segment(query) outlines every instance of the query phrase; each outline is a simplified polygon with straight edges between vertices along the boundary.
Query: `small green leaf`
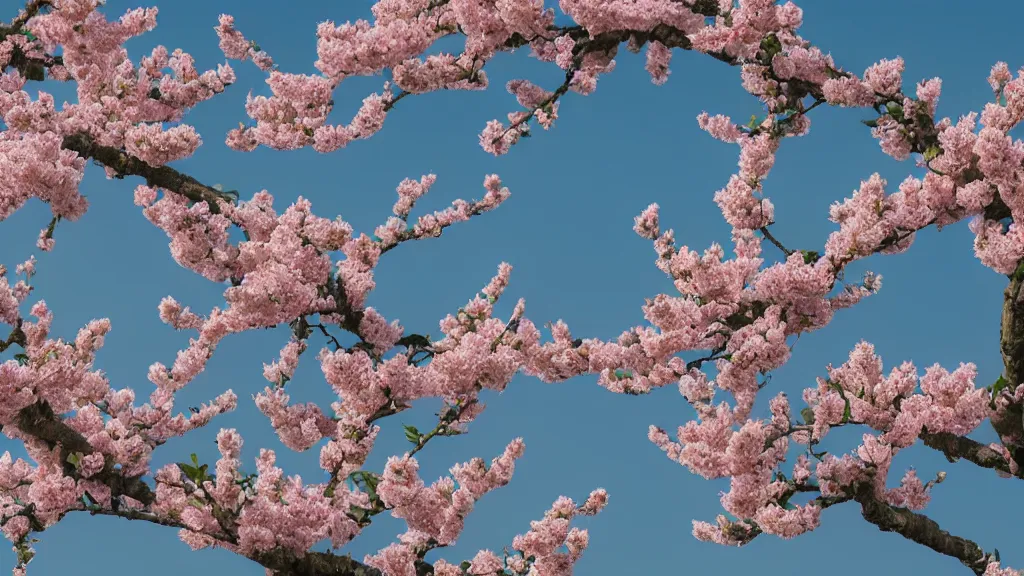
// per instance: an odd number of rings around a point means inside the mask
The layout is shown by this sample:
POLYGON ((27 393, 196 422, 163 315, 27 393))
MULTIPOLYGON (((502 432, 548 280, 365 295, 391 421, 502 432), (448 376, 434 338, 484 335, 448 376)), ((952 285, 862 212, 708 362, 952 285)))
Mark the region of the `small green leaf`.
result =
POLYGON ((991 387, 991 395, 994 396, 998 395, 1001 391, 1009 385, 1009 381, 1005 379, 1004 375, 1000 375, 997 379, 995 383, 991 387))
POLYGON ((765 53, 765 58, 769 61, 777 54, 781 52, 783 48, 781 42, 774 33, 769 35, 760 42, 760 47, 765 53))
POLYGON ((192 464, 197 467, 199 466, 198 458, 196 453, 192 453, 190 456, 192 464))
POLYGON ((26 365, 29 361, 29 355, 22 353, 17 353, 14 357, 18 364, 22 366, 26 365))
POLYGON ((933 145, 926 149, 923 155, 925 161, 930 161, 937 157, 941 152, 941 148, 937 145, 933 145))
POLYGON ((178 463, 179 467, 188 479, 196 483, 198 476, 199 470, 197 467, 193 466, 183 463, 178 463))
POLYGON ((405 436, 408 441, 416 445, 420 443, 422 435, 415 426, 408 425, 404 425, 403 427, 405 431, 405 436))
POLYGON ((816 262, 820 259, 820 255, 817 251, 807 250, 801 250, 800 252, 803 256, 804 264, 812 264, 816 262))
POLYGON ((800 413, 804 420, 807 425, 812 425, 815 420, 814 413, 813 409, 809 408, 803 408, 800 413))
POLYGON ((81 452, 75 452, 77 453, 72 453, 67 456, 67 462, 73 466, 77 468, 79 467, 81 460, 83 456, 81 452))
POLYGON ((890 102, 886 104, 886 109, 890 116, 891 116, 898 121, 903 120, 903 108, 898 104, 894 102, 890 102))
POLYGON ((842 423, 844 424, 849 422, 851 417, 851 409, 849 400, 846 400, 842 419, 842 423))
POLYGON ((357 522, 361 522, 367 518, 367 514, 365 509, 358 507, 352 506, 349 513, 357 522))
POLYGON ((1024 279, 1024 261, 1022 261, 1017 267, 1014 272, 1011 278, 1015 280, 1019 280, 1024 279))
POLYGON ((862 120, 861 122, 865 125, 871 128, 875 128, 878 124, 876 119, 871 119, 867 120, 862 120))

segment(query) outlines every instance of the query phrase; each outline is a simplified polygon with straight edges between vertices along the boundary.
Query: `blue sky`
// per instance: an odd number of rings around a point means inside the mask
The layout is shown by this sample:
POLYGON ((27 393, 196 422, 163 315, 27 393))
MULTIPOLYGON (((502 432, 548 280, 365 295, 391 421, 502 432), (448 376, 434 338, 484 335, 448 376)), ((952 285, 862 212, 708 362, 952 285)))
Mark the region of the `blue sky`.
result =
MULTIPOLYGON (((668 84, 654 87, 643 68, 643 57, 622 51, 616 71, 602 78, 594 96, 567 95, 556 124, 496 159, 480 150, 476 136, 487 121, 518 109, 503 84, 523 76, 551 89, 560 82, 560 71, 520 53, 499 55, 487 68, 492 88, 484 92, 432 94, 403 100, 378 135, 329 155, 261 149, 245 155, 223 145, 224 134, 245 117, 245 92, 268 94, 263 74, 249 63, 233 63, 240 81, 187 116, 206 142, 194 157, 173 165, 204 182, 239 190, 244 198, 267 188, 282 207, 302 194, 322 217, 340 214, 359 231, 368 231, 388 217, 399 180, 434 172, 439 180, 417 210, 444 208, 455 198, 481 197, 484 174, 499 173, 513 196, 496 211, 447 230, 442 238, 402 246, 383 258, 369 303, 413 331, 437 333, 437 321, 466 301, 489 280, 502 260, 516 267, 500 313, 525 296, 528 316, 539 324, 563 318, 579 337, 611 338, 641 321, 643 299, 673 288, 653 263, 651 244, 631 232, 632 218, 652 201, 662 205, 662 226, 675 228, 678 242, 701 250, 730 236, 712 197, 734 171, 738 150, 699 131, 694 118, 703 110, 745 119, 761 108, 740 86, 738 71, 702 55, 676 51, 668 84)), ((595 487, 606 487, 612 499, 603 514, 582 523, 591 530, 591 547, 576 567, 579 575, 666 574, 799 574, 826 569, 832 575, 965 574, 964 566, 864 522, 849 504, 825 511, 820 530, 791 541, 763 536, 739 551, 694 541, 691 519, 714 520, 725 483, 705 481, 665 457, 645 436, 650 423, 672 430, 694 414, 673 386, 643 398, 612 395, 586 376, 553 386, 519 375, 501 396, 493 395, 468 435, 433 441, 420 456, 422 475, 432 480, 473 455, 491 459, 515 436, 524 436, 528 448, 511 484, 480 500, 459 542, 440 555, 456 563, 483 548, 502 549, 561 494, 582 499, 595 487)), ((111 181, 91 166, 82 187, 92 206, 83 220, 58 227, 56 252, 39 257, 36 293, 56 313, 53 334, 71 338, 90 318, 109 317, 114 326, 97 361, 116 387, 131 386, 148 395, 147 367, 156 360, 169 365, 188 339, 159 322, 156 305, 167 294, 201 312, 222 304, 222 288, 174 264, 164 233, 146 221, 131 200, 137 180, 111 181)), ((921 369, 937 362, 950 369, 970 360, 979 366, 981 386, 999 375, 998 322, 1006 279, 976 262, 966 224, 921 234, 909 254, 873 258, 849 274, 870 269, 885 276, 881 292, 798 342, 792 361, 773 375, 767 397, 782 389, 796 400, 829 363, 840 364, 861 338, 875 344, 887 367, 911 359, 921 369)), ((1024 50, 1016 40, 1024 3, 988 3, 984 19, 966 13, 966 3, 949 0, 804 1, 804 36, 834 56, 838 65, 858 73, 880 58, 905 57, 907 83, 940 75, 944 82, 938 114, 955 117, 982 107, 992 94, 985 80, 992 63, 1005 59, 1013 71, 1024 64, 1024 50)), ((877 170, 894 188, 917 168, 885 156, 862 124, 866 111, 815 109, 810 136, 786 140, 764 188, 776 206, 776 235, 792 248, 819 249, 832 229, 827 210, 877 170)), ((75 513, 41 535, 32 573, 173 576, 184 574, 262 575, 262 567, 222 550, 191 552, 170 528, 75 513)), ((369 1, 299 3, 298 11, 267 0, 175 0, 161 4, 157 30, 128 43, 133 59, 157 44, 187 50, 205 70, 223 61, 213 29, 220 13, 232 13, 240 30, 267 50, 285 71, 314 73, 316 23, 369 17, 369 1)), ((211 464, 217 455, 212 438, 220 427, 238 427, 246 440, 242 461, 250 468, 259 447, 273 447, 287 473, 320 482, 316 450, 299 455, 284 448, 249 397, 266 386, 261 373, 289 336, 285 329, 232 336, 221 345, 206 371, 180 395, 182 406, 199 404, 232 387, 241 399, 238 410, 156 452, 155 465, 186 460, 192 451, 211 464)), ((948 471, 926 513, 949 531, 1001 550, 1007 565, 1024 567, 1016 521, 1024 512, 1013 481, 919 448, 900 453, 893 467, 893 482, 912 464, 924 479, 948 471)), ((33 253, 36 234, 49 220, 45 206, 34 202, 0 226, 0 258, 9 268, 33 253)), ((434 403, 387 420, 368 467, 379 470, 386 457, 406 449, 400 423, 430 428, 434 403)), ((348 80, 336 91, 333 121, 348 121, 363 97, 380 89, 382 78, 348 80)), ((380 516, 346 551, 359 558, 388 544, 405 528, 402 522, 380 516)), ((331 401, 317 363, 307 358, 289 387, 295 401, 331 401)), ((862 431, 844 430, 830 435, 827 448, 835 454, 852 449, 862 431)), ((114 18, 140 0, 107 0, 106 13, 114 18)), ((14 566, 14 553, 2 548, 0 567, 14 566)), ((0 450, 20 448, 3 439, 0 450)), ((986 429, 975 437, 992 441, 986 429)))

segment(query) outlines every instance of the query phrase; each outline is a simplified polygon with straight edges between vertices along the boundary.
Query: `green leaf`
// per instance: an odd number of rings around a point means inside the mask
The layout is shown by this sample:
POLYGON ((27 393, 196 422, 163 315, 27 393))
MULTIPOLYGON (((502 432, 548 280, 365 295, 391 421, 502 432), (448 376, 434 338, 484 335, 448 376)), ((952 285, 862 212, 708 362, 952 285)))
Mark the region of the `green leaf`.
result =
POLYGON ((77 468, 79 467, 81 460, 83 456, 81 452, 75 452, 77 453, 72 453, 67 456, 67 462, 73 466, 77 468))
POLYGON ((862 120, 861 122, 865 125, 871 128, 873 128, 877 127, 877 120, 875 119, 870 119, 868 120, 862 120))
POLYGON ((408 425, 404 425, 403 427, 405 431, 405 436, 408 441, 416 445, 420 443, 422 435, 415 426, 408 425))
POLYGON ((889 115, 898 121, 903 120, 903 108, 898 104, 894 102, 889 102, 886 106, 886 110, 888 111, 889 115))
POLYGON ((1015 280, 1019 280, 1024 279, 1024 261, 1022 261, 1017 267, 1011 277, 1015 280))
POLYGON ((470 566, 471 566, 471 562, 467 561, 462 561, 459 566, 462 570, 466 571, 469 570, 470 566))
POLYGON ((198 468, 199 464, 198 460, 197 455, 196 453, 192 453, 190 456, 192 464, 198 468))
POLYGON ((941 148, 937 145, 933 144, 928 148, 925 151, 923 155, 925 161, 930 161, 937 157, 941 152, 941 148))
POLYGON ((22 366, 26 365, 29 361, 29 355, 22 353, 17 353, 14 357, 18 364, 22 366))
POLYGON ((198 467, 193 466, 183 463, 178 463, 179 468, 180 468, 187 478, 194 482, 197 480, 199 471, 198 467))
POLYGON ((364 521, 367 517, 367 513, 365 509, 355 506, 350 507, 350 515, 358 522, 364 521))
POLYGON ((844 424, 850 421, 851 415, 851 409, 849 400, 846 400, 845 403, 843 415, 842 419, 842 423, 844 424))
POLYGON ((816 262, 820 259, 820 255, 817 251, 807 250, 801 250, 800 252, 803 256, 804 264, 812 264, 816 262))
POLYGON ((809 408, 803 408, 800 413, 804 420, 805 424, 812 425, 815 421, 813 409, 809 408))
POLYGON ((1009 385, 1009 381, 1005 379, 1004 375, 1000 375, 994 384, 990 387, 991 393, 993 397, 997 395, 1005 388, 1009 385))
POLYGON ((766 60, 770 62, 774 56, 782 51, 783 47, 781 42, 774 33, 761 40, 760 47, 765 53, 766 60))

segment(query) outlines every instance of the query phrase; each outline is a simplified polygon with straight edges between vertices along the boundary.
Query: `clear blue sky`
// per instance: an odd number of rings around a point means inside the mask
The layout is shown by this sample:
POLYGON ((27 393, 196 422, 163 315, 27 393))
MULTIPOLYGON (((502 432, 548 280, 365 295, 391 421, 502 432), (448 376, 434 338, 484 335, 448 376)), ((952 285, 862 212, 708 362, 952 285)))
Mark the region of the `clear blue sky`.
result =
MULTIPOLYGON (((579 337, 612 337, 640 322, 643 299, 673 288, 656 266, 650 243, 631 232, 632 218, 651 202, 661 203, 663 226, 675 228, 678 242, 700 249, 730 236, 712 197, 734 171, 738 148, 712 140, 697 128, 694 117, 703 110, 746 119, 760 107, 740 86, 739 72, 705 56, 676 51, 668 84, 652 86, 640 56, 621 51, 616 72, 601 78, 595 95, 565 97, 555 128, 524 141, 498 160, 481 151, 476 138, 486 121, 518 108, 503 88, 506 80, 525 76, 546 87, 558 86, 560 71, 520 53, 502 55, 487 66, 492 88, 482 93, 441 93, 402 100, 379 135, 329 155, 261 149, 245 155, 226 148, 223 135, 245 117, 245 92, 268 93, 263 74, 249 63, 237 63, 238 83, 188 116, 206 142, 194 157, 173 165, 205 182, 240 190, 244 198, 266 188, 283 204, 305 195, 320 216, 341 215, 359 230, 369 231, 388 216, 399 180, 436 172, 439 181, 417 209, 441 209, 457 197, 480 197, 483 175, 498 172, 514 195, 499 210, 447 230, 442 238, 403 246, 383 259, 370 303, 411 330, 437 333, 437 321, 479 291, 503 259, 516 267, 501 313, 525 296, 528 316, 539 324, 562 317, 579 337)), ((960 563, 868 525, 851 504, 825 511, 821 529, 792 541, 763 536, 739 551, 697 542, 690 535, 692 519, 714 520, 724 482, 707 482, 667 459, 645 436, 650 423, 672 430, 694 414, 673 386, 642 398, 612 395, 587 376, 554 386, 520 375, 502 396, 488 396, 488 408, 467 435, 433 441, 419 459, 427 480, 472 456, 493 457, 515 436, 524 436, 528 448, 510 485, 480 500, 459 542, 441 555, 456 563, 483 548, 501 550, 560 494, 581 499, 598 486, 612 494, 607 511, 584 523, 591 531, 591 547, 576 567, 581 576, 741 574, 794 575, 825 570, 835 576, 926 574, 937 576, 966 574, 960 563)), ((69 338, 91 318, 110 317, 114 327, 97 361, 116 387, 131 386, 148 396, 147 366, 156 361, 170 364, 189 338, 160 323, 155 307, 168 294, 201 313, 223 303, 222 288, 174 264, 165 237, 131 202, 136 179, 109 181, 91 166, 82 187, 92 206, 83 220, 58 227, 56 252, 40 256, 34 298, 45 298, 56 315, 53 334, 69 338)), ((982 386, 999 375, 998 324, 1005 278, 981 266, 972 254, 972 234, 962 225, 922 234, 909 254, 874 258, 850 274, 869 268, 885 276, 882 292, 799 342, 792 360, 774 375, 767 396, 784 389, 795 401, 830 362, 838 365, 861 338, 874 343, 888 367, 908 359, 922 369, 938 361, 951 370, 964 360, 978 363, 982 386)), ((1024 3, 986 3, 983 16, 952 0, 804 0, 804 35, 854 73, 883 57, 904 56, 907 82, 940 75, 944 82, 939 114, 954 117, 981 108, 992 95, 985 79, 993 62, 1005 59, 1013 71, 1024 63, 1018 34, 1024 3)), ((828 208, 877 170, 895 187, 915 166, 885 157, 860 121, 867 112, 818 108, 813 112, 811 135, 786 141, 765 187, 776 206, 777 235, 793 248, 818 249, 834 226, 827 221, 828 208)), ((287 3, 264 0, 174 0, 161 3, 157 30, 128 44, 133 59, 158 44, 191 52, 202 71, 223 61, 213 29, 221 12, 235 15, 238 29, 265 48, 286 71, 314 73, 316 23, 369 17, 369 1, 287 3)), ((191 552, 170 528, 75 513, 41 535, 31 573, 170 576, 216 574, 261 575, 262 567, 224 551, 191 552)), ((229 337, 203 374, 181 394, 181 407, 211 399, 230 386, 240 396, 239 410, 158 451, 154 464, 185 460, 193 450, 211 464, 216 454, 213 438, 220 427, 239 427, 246 441, 243 460, 249 469, 259 446, 275 448, 287 473, 320 482, 316 449, 299 455, 283 448, 249 397, 263 388, 262 363, 272 361, 288 333, 279 329, 229 337)), ((939 455, 919 447, 897 456, 892 482, 912 463, 924 479, 948 471, 926 513, 948 530, 1002 551, 1006 564, 1024 568, 1018 520, 1024 513, 1018 484, 967 464, 949 464, 939 455)), ((37 231, 49 221, 44 205, 33 203, 0 226, 0 257, 9 268, 32 253, 37 231)), ((400 423, 430 427, 432 404, 388 420, 369 463, 372 470, 406 447, 400 423)), ((392 542, 405 525, 389 517, 380 517, 346 550, 358 558, 392 542)), ((333 122, 348 121, 363 97, 380 89, 381 78, 347 80, 337 92, 333 122)), ((315 360, 306 357, 289 389, 297 401, 332 399, 315 360)), ((828 449, 836 454, 853 448, 861 430, 830 434, 828 449)), ((106 13, 115 18, 141 0, 108 0, 106 13)), ((0 568, 14 566, 13 552, 0 549, 0 568)), ((10 18, 14 2, 6 2, 0 17, 10 18)), ((4 440, 0 449, 21 450, 4 440)))

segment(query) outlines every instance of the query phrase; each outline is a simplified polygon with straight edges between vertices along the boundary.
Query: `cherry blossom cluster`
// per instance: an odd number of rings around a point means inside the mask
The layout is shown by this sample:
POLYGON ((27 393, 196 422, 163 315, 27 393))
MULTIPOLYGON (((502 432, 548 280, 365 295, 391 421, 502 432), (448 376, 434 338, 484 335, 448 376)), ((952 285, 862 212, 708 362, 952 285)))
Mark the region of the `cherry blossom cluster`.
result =
MULTIPOLYGON (((197 333, 170 367, 154 362, 147 376, 156 389, 145 404, 137 407, 133 389, 114 390, 92 361, 111 327, 108 320, 91 321, 72 343, 48 338, 53 315, 42 300, 30 307, 34 321, 23 320, 19 309, 29 294, 35 259, 16 267, 26 278, 13 284, 0 272, 0 320, 12 327, 2 349, 17 346, 23 351, 0 365, 0 382, 10 399, 0 410, 4 435, 24 443, 32 461, 0 459, 2 529, 19 554, 15 574, 23 574, 34 553, 30 538, 76 510, 178 526, 183 540, 194 548, 221 546, 253 559, 275 571, 310 555, 311 546, 325 539, 340 549, 378 514, 388 510, 410 526, 398 543, 365 560, 388 574, 414 573, 428 551, 454 543, 475 500, 508 482, 525 445, 517 439, 489 467, 479 458, 452 468, 452 477, 426 487, 416 474, 415 454, 432 438, 463 433, 484 408, 479 396, 484 389, 501 391, 539 346, 540 333, 524 315, 521 300, 508 320, 496 318, 494 307, 508 284, 511 268, 505 263, 481 293, 441 322, 442 339, 410 333, 366 304, 380 257, 403 242, 439 236, 449 226, 497 207, 510 195, 497 176, 486 177, 484 198, 410 219, 413 206, 437 180, 433 174, 400 183, 393 215, 371 235, 355 233, 346 221, 315 216, 302 197, 278 215, 266 190, 244 202, 182 175, 168 180, 156 169, 195 153, 202 141, 193 128, 179 122, 188 108, 221 92, 235 80, 230 66, 199 74, 189 54, 158 47, 136 65, 128 57, 123 42, 155 27, 156 9, 132 10, 116 22, 106 21, 94 0, 35 0, 0 37, 3 171, 17 177, 4 180, 1 197, 5 219, 33 196, 49 204, 55 219, 40 235, 40 248, 52 250, 54 224, 83 217, 88 205, 78 190, 87 158, 103 163, 109 177, 144 176, 134 195, 146 219, 166 232, 174 261, 212 281, 226 284, 225 305, 202 316, 169 296, 159 304, 160 318, 173 328, 197 333), (228 334, 288 324, 293 336, 263 373, 270 384, 253 398, 287 447, 302 451, 320 445, 320 463, 331 479, 308 485, 276 468, 274 452, 262 449, 253 474, 241 472, 241 435, 229 429, 217 435, 221 457, 212 473, 196 459, 150 471, 152 450, 234 408, 237 400, 231 390, 186 415, 175 411, 174 395, 197 377, 228 334), (379 429, 374 422, 405 410, 424 397, 444 400, 437 426, 426 434, 407 426, 412 450, 391 460, 382 474, 362 469, 379 429), (328 341, 318 356, 325 378, 339 396, 329 411, 311 404, 291 404, 285 388, 315 333, 328 341), (76 81, 79 102, 58 109, 48 93, 33 100, 24 89, 33 76, 24 62, 42 63, 53 79, 76 81), (245 240, 233 242, 231 229, 240 229, 245 240), (59 45, 62 56, 49 56, 59 45)), ((500 561, 513 574, 566 575, 588 543, 586 531, 567 526, 574 515, 598 513, 608 496, 597 490, 581 508, 564 498, 513 545, 519 554, 500 561)), ((218 30, 226 53, 271 69, 271 59, 233 33, 227 17, 218 30)), ((330 91, 315 82, 297 85, 291 76, 271 76, 275 92, 306 100, 304 111, 330 91)), ((493 564, 497 556, 484 551, 465 567, 438 562, 438 570, 461 574, 493 564)), ((250 112, 276 114, 274 102, 250 101, 250 112)))
MULTIPOLYGON (((28 538, 75 510, 174 525, 192 547, 220 546, 252 558, 272 571, 313 556, 309 548, 324 539, 341 548, 384 510, 407 522, 408 532, 364 563, 388 575, 415 576, 428 551, 453 543, 478 497, 508 482, 524 443, 517 439, 489 466, 479 459, 451 468, 452 475, 427 486, 418 476, 415 455, 434 437, 459 434, 482 412, 481 391, 504 389, 520 368, 549 382, 593 372, 610 391, 637 395, 674 382, 699 416, 672 437, 652 426, 650 440, 698 475, 731 480, 717 525, 694 523, 698 539, 741 545, 763 532, 789 538, 816 528, 826 507, 854 500, 882 528, 888 514, 916 514, 945 475, 925 482, 910 469, 895 489, 886 484, 892 455, 918 441, 947 453, 966 443, 975 462, 1019 478, 1024 429, 1012 423, 1024 405, 1024 383, 1005 381, 978 389, 974 365, 928 369, 922 377, 909 362, 883 375, 881 361, 866 342, 804 394, 803 422, 794 422, 785 396, 772 399, 769 420, 753 418, 764 376, 788 362, 794 338, 827 325, 835 314, 879 290, 881 278, 870 273, 858 284, 843 284, 845 269, 855 260, 907 251, 917 231, 969 219, 981 263, 1022 283, 1024 144, 1008 134, 1024 117, 1024 73, 997 62, 989 77, 995 101, 957 121, 935 118, 942 80, 925 79, 906 95, 901 58, 881 60, 859 75, 844 70, 827 54, 799 36, 802 9, 768 0, 560 0, 558 7, 573 25, 556 25, 556 12, 541 0, 381 0, 372 6, 373 22, 320 23, 316 29, 317 75, 287 74, 225 14, 215 29, 226 58, 252 61, 266 73, 271 96, 248 96, 244 110, 253 122, 228 132, 226 144, 235 150, 312 148, 325 154, 377 133, 400 99, 430 91, 487 89, 486 64, 498 53, 522 48, 565 72, 561 86, 545 88, 520 78, 505 86, 523 109, 487 123, 479 137, 483 150, 501 156, 529 133, 531 120, 550 129, 566 93, 593 94, 600 76, 614 71, 618 46, 646 53, 646 68, 657 85, 668 81, 673 48, 696 51, 739 68, 743 87, 761 100, 768 114, 741 126, 725 115, 700 114, 697 124, 714 138, 740 147, 737 173, 713 197, 732 229, 732 256, 717 242, 702 252, 677 244, 673 230, 662 230, 656 203, 637 216, 634 231, 654 243, 657 267, 671 277, 679 295, 657 295, 642 307, 648 325, 629 329, 613 342, 574 338, 563 322, 552 325, 553 341, 542 344, 520 301, 507 321, 495 317, 494 306, 508 284, 511 267, 505 264, 479 295, 441 322, 442 340, 411 332, 366 304, 380 257, 403 242, 439 236, 446 227, 497 207, 510 195, 496 175, 485 178, 485 197, 409 220, 414 204, 436 183, 434 174, 401 182, 392 216, 371 234, 357 234, 344 220, 323 218, 301 197, 278 215, 266 190, 245 201, 166 167, 195 153, 203 141, 193 127, 181 122, 188 109, 226 90, 236 79, 228 63, 200 73, 188 53, 159 46, 135 64, 122 45, 156 26, 156 8, 132 10, 111 22, 98 9, 103 0, 31 0, 13 21, 0 27, 0 174, 0 221, 35 197, 49 205, 54 219, 39 233, 39 248, 50 251, 57 222, 81 218, 89 206, 79 190, 87 159, 102 163, 109 177, 142 176, 134 197, 145 218, 167 233, 174 261, 214 282, 227 283, 224 306, 201 316, 169 296, 159 304, 160 318, 175 329, 197 332, 170 368, 155 362, 148 375, 156 389, 141 407, 132 390, 114 390, 92 363, 111 324, 93 320, 70 342, 48 338, 53 314, 41 300, 29 307, 33 322, 22 318, 36 261, 17 266, 14 285, 0 267, 0 320, 12 328, 1 348, 23 350, 0 366, 0 383, 10 400, 0 410, 4 435, 24 443, 33 462, 0 458, 0 523, 18 553, 18 575, 33 555, 28 538), (885 153, 901 161, 916 155, 928 174, 904 179, 893 193, 876 173, 829 212, 837 227, 820 250, 791 250, 773 234, 777 213, 764 188, 782 141, 808 133, 811 110, 822 105, 867 108, 876 116, 865 122, 885 153), (239 433, 221 430, 215 474, 196 459, 150 472, 150 453, 169 438, 206 424, 237 402, 230 390, 187 416, 174 413, 174 395, 201 373, 222 339, 233 333, 289 325, 292 336, 263 374, 269 384, 253 398, 287 447, 302 452, 320 444, 320 464, 331 480, 311 485, 276 468, 274 452, 262 449, 253 474, 241 472, 239 433), (436 428, 425 433, 407 425, 410 452, 391 458, 382 474, 362 469, 383 420, 424 397, 444 400, 436 428), (328 341, 316 357, 338 399, 330 408, 290 403, 287 387, 303 355, 321 335, 328 341), (347 77, 382 74, 390 77, 347 124, 328 124, 334 92, 347 77), (840 458, 814 450, 830 428, 855 424, 872 428, 855 451, 840 458), (76 84, 78 101, 58 108, 51 94, 29 95, 26 83, 47 78, 76 84), (966 436, 987 419, 1000 433, 1000 443, 982 447, 966 436), (442 38, 459 35, 465 40, 461 53, 424 55, 442 38), (780 471, 791 442, 807 447, 788 476, 780 471), (770 263, 761 252, 766 239, 785 257, 770 263), (733 404, 713 401, 719 388, 733 396, 733 404)), ((581 507, 562 497, 503 557, 486 550, 462 565, 434 562, 435 574, 567 575, 589 541, 586 531, 569 527, 573 516, 599 512, 608 495, 596 490, 581 507)), ((988 576, 1018 575, 981 549, 960 560, 988 576)))
MULTIPOLYGON (((835 375, 804 395, 811 407, 805 424, 791 424, 786 398, 772 400, 772 421, 750 419, 757 394, 767 383, 758 379, 783 365, 791 355, 791 337, 826 326, 837 310, 848 307, 879 289, 881 278, 869 273, 861 284, 835 291, 847 264, 874 254, 901 253, 909 248, 916 232, 931 225, 944 226, 972 217, 976 253, 984 265, 1013 277, 1024 254, 1017 245, 1018 189, 1024 167, 1024 144, 1007 133, 1024 118, 1019 98, 1024 69, 1014 79, 1005 63, 997 63, 988 79, 998 100, 985 106, 978 131, 975 112, 953 121, 934 117, 942 81, 936 78, 918 83, 915 98, 902 94, 903 60, 882 60, 858 76, 837 69, 832 59, 780 29, 784 7, 777 7, 778 23, 743 55, 743 86, 766 104, 768 116, 741 127, 724 115, 700 114, 697 124, 715 138, 740 146, 739 170, 713 198, 733 230, 734 258, 726 260, 722 246, 715 244, 701 254, 685 246, 676 249, 673 230, 661 231, 656 203, 636 218, 635 232, 654 241, 658 267, 673 279, 679 296, 658 295, 642 308, 650 327, 635 327, 611 342, 573 338, 564 322, 553 325, 553 339, 528 370, 550 382, 585 373, 599 373, 599 383, 614 392, 638 394, 675 382, 701 418, 678 429, 678 443, 655 427, 649 438, 672 457, 707 478, 731 477, 732 489, 723 496, 723 506, 740 521, 719 520, 718 526, 697 522, 694 533, 700 539, 729 544, 742 544, 762 532, 790 538, 818 526, 820 509, 846 500, 877 501, 914 510, 924 508, 930 487, 909 471, 895 490, 884 484, 892 454, 926 435, 926 443, 944 435, 964 437, 988 418, 996 425, 1024 401, 1024 386, 1014 381, 996 391, 974 388, 974 367, 966 364, 951 375, 934 366, 918 383, 914 366, 906 364, 873 394, 864 374, 852 376, 850 387, 835 375), (770 231, 777 214, 762 190, 782 138, 806 134, 810 124, 807 113, 820 104, 874 108, 880 116, 867 122, 886 153, 902 161, 915 152, 929 171, 923 178, 907 177, 896 192, 886 193, 886 181, 874 174, 849 198, 832 206, 829 218, 839 226, 820 251, 787 249, 770 231), (813 473, 806 455, 799 461, 791 479, 773 471, 786 459, 789 437, 812 448, 829 427, 849 423, 867 424, 883 434, 866 436, 855 457, 823 457, 813 473), (783 252, 784 260, 766 266, 761 247, 765 239, 783 252), (788 501, 794 494, 819 491, 820 498, 796 507, 788 501), (736 404, 711 404, 717 388, 732 394, 736 404), (700 367, 712 362, 717 375, 711 380, 700 367), (686 363, 679 353, 701 353, 701 357, 686 363), (874 486, 867 495, 856 492, 860 483, 874 486), (809 107, 791 96, 814 99, 809 107), (872 413, 864 405, 877 395, 872 413)), ((1020 472, 1009 451, 1021 444, 1020 432, 1014 429, 989 449, 998 461, 989 465, 1014 476, 1020 472)), ((724 37, 705 51, 741 55, 724 37)), ((865 344, 851 358, 863 363, 872 350, 865 344)), ((980 568, 1000 574, 997 561, 980 568)), ((691 35, 695 45, 711 36, 691 35)))
MULTIPOLYGON (((20 460, 7 465, 21 474, 3 497, 17 519, 7 536, 23 549, 21 567, 32 556, 25 537, 51 525, 68 512, 117 513, 123 506, 135 516, 180 526, 183 540, 193 547, 221 546, 255 559, 279 549, 300 557, 321 540, 330 539, 334 547, 343 547, 377 514, 387 510, 408 522, 410 530, 399 543, 366 562, 403 575, 402 559, 420 560, 428 550, 453 543, 475 499, 509 481, 515 458, 522 456, 523 444, 518 439, 488 468, 481 459, 454 467, 452 478, 426 488, 415 475, 416 461, 408 455, 392 459, 383 475, 361 469, 379 431, 376 420, 405 410, 417 399, 437 397, 446 401, 436 428, 427 434, 413 433, 414 454, 434 436, 460 434, 483 409, 481 390, 503 390, 539 345, 540 333, 523 315, 524 303, 520 300, 508 321, 494 317, 494 307, 510 281, 511 267, 505 263, 479 295, 441 322, 442 340, 409 333, 365 303, 380 256, 402 242, 435 236, 451 224, 496 207, 510 194, 495 176, 487 177, 483 201, 456 201, 451 208, 407 222, 414 204, 436 180, 431 175, 401 183, 393 215, 373 236, 355 235, 347 222, 316 217, 302 197, 278 216, 266 191, 236 205, 221 202, 217 211, 168 191, 139 185, 134 196, 149 220, 169 234, 171 254, 179 264, 217 282, 231 282, 224 295, 227 305, 202 317, 169 296, 159 304, 160 317, 173 328, 198 332, 169 368, 156 362, 148 373, 156 389, 147 405, 135 408, 133 390, 112 390, 101 372, 91 370, 93 357, 110 325, 106 320, 92 322, 72 344, 45 339, 53 315, 41 301, 31 309, 38 322, 21 322, 17 307, 31 289, 24 280, 12 287, 4 277, 6 316, 26 354, 0 365, 11 400, 3 408, 6 435, 25 442, 37 467, 20 460), (167 439, 208 423, 215 414, 235 408, 236 398, 230 391, 187 417, 173 413, 175 394, 202 372, 220 341, 231 333, 289 323, 294 336, 263 374, 271 384, 253 398, 287 447, 302 451, 321 443, 320 462, 332 479, 325 484, 304 485, 299 477, 284 478, 272 451, 261 451, 256 474, 244 475, 239 471, 240 434, 223 430, 217 439, 222 455, 213 476, 200 463, 168 465, 155 473, 155 491, 144 490, 148 501, 116 493, 110 484, 147 476, 151 451, 167 439), (318 356, 325 378, 340 397, 328 414, 315 404, 290 405, 286 387, 316 328, 329 337, 334 349, 324 347, 318 356), (84 450, 70 453, 63 436, 46 442, 23 418, 46 418, 47 424, 79 439, 84 450), (358 342, 344 347, 331 331, 349 332, 358 342), (232 244, 227 231, 232 225, 242 229, 246 240, 232 244), (330 255, 340 251, 346 257, 335 264, 330 255)), ((586 546, 587 533, 575 529, 552 547, 508 562, 540 574, 562 574, 586 546), (569 555, 555 551, 565 544, 569 555)), ((30 260, 16 271, 30 276, 35 264, 30 260)))

